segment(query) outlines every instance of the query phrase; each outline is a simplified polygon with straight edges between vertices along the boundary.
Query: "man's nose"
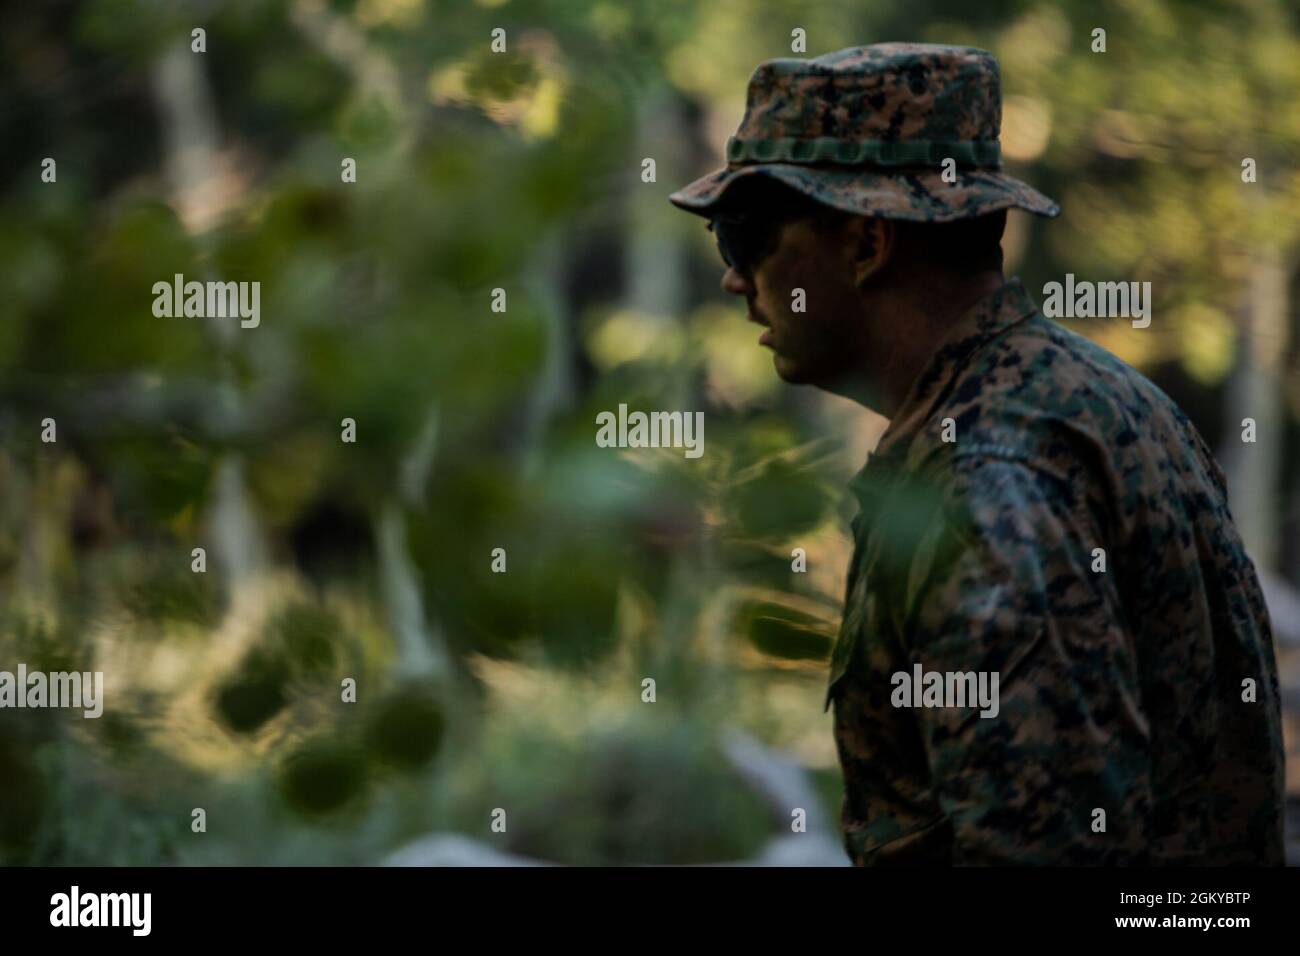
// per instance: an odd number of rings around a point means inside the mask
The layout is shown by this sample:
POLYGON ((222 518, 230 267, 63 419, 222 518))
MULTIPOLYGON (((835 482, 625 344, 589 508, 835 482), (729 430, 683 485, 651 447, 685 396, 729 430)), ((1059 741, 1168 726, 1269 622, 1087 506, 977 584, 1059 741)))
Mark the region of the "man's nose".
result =
POLYGON ((745 277, 738 272, 735 268, 728 266, 722 277, 721 286, 723 291, 735 295, 748 296, 753 290, 752 283, 745 277))

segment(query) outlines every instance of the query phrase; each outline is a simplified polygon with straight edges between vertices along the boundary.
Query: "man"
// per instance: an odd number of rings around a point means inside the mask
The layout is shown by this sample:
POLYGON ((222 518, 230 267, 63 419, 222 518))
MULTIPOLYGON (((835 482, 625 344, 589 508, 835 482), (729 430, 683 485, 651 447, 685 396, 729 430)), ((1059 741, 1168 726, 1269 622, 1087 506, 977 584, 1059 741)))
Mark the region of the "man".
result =
POLYGON ((672 194, 674 204, 708 218, 727 262, 722 288, 744 298, 783 379, 844 395, 890 417, 889 427, 853 486, 860 505, 843 624, 833 655, 828 700, 846 785, 843 814, 846 848, 856 864, 1279 864, 1282 860, 1282 755, 1278 688, 1269 620, 1256 575, 1228 513, 1223 474, 1189 421, 1162 391, 1106 351, 1042 317, 1019 279, 1003 279, 1000 243, 1007 208, 1057 215, 1051 199, 999 171, 1000 92, 996 60, 980 49, 915 44, 884 44, 760 64, 750 81, 746 114, 728 147, 729 165, 672 194))

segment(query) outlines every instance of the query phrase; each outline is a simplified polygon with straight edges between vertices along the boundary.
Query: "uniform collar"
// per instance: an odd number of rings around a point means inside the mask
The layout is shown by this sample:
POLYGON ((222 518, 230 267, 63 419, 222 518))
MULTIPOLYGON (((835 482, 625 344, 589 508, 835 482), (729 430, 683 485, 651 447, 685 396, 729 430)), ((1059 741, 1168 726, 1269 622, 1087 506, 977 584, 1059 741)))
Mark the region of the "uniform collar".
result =
MULTIPOLYGON (((1019 277, 1011 277, 999 288, 981 299, 951 324, 939 342, 933 355, 913 384, 867 462, 902 459, 911 441, 932 416, 940 402, 949 392, 961 370, 970 358, 983 344, 1037 312, 1037 307, 1019 277)), ((848 484, 860 501, 871 496, 875 482, 865 465, 848 484)))

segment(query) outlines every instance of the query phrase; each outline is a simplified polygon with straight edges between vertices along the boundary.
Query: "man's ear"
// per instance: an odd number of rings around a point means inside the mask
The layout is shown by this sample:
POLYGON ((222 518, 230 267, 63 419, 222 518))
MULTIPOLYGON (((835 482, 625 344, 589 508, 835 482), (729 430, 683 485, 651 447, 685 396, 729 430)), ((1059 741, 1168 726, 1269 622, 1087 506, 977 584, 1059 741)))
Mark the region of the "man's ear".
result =
POLYGON ((857 216, 849 220, 855 284, 860 285, 883 268, 892 258, 897 233, 894 222, 880 218, 857 216))

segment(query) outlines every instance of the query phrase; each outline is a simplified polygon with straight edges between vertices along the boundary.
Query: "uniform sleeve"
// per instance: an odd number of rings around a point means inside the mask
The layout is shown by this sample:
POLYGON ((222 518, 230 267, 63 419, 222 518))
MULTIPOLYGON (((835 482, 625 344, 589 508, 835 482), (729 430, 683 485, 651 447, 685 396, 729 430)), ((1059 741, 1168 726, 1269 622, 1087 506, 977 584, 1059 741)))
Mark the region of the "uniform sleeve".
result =
POLYGON ((944 675, 945 706, 917 708, 936 798, 953 826, 954 864, 1076 864, 1141 862, 1150 807, 1149 730, 1141 710, 1136 665, 1110 563, 1102 570, 1093 549, 1106 547, 1082 492, 1022 461, 994 458, 957 459, 951 493, 925 533, 907 576, 904 633, 913 665, 944 675), (972 686, 987 692, 975 706, 951 706, 972 686))

